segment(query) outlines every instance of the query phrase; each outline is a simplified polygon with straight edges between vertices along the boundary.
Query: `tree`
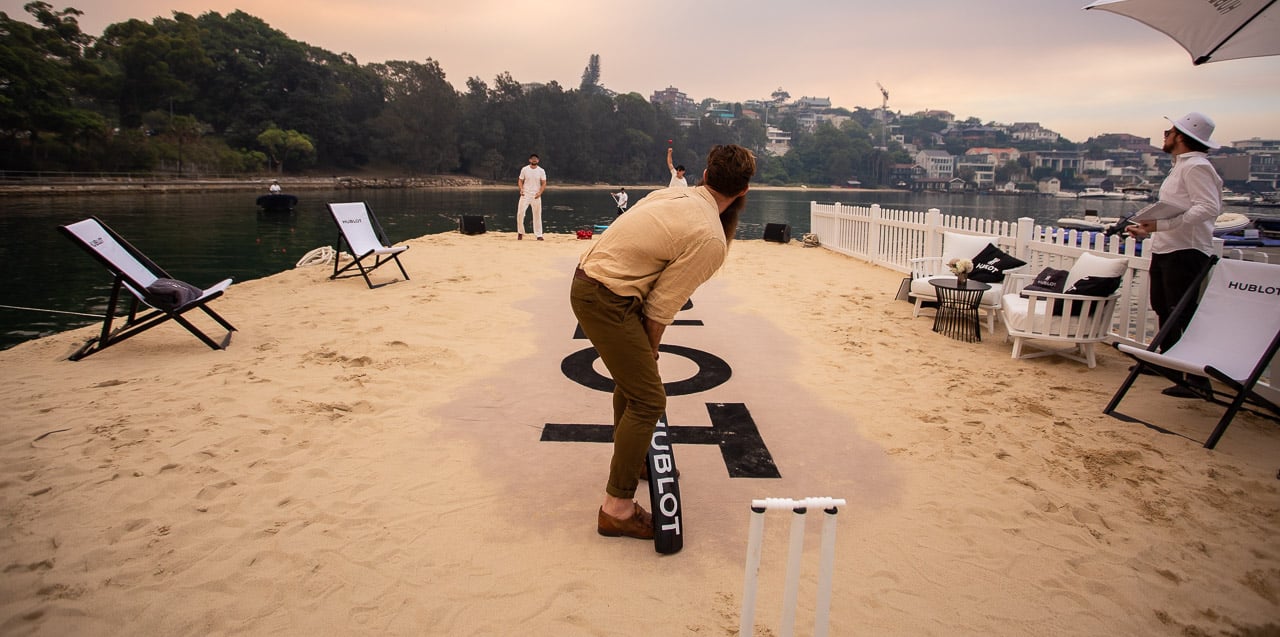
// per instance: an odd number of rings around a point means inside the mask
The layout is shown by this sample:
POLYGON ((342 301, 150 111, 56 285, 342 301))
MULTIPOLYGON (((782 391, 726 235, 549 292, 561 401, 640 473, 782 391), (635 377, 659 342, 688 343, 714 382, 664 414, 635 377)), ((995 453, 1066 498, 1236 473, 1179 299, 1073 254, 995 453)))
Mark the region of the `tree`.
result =
POLYGON ((591 54, 588 63, 583 72, 579 90, 584 93, 592 93, 600 90, 599 82, 601 77, 600 64, 600 56, 597 54, 591 54))
POLYGON ((373 123, 379 141, 378 145, 385 157, 413 172, 426 173, 451 171, 458 165, 457 127, 460 115, 459 96, 448 82, 438 63, 428 58, 425 63, 397 61, 371 65, 384 87, 385 107, 373 123))
POLYGON ((257 136, 257 142, 266 152, 272 165, 278 172, 283 173, 286 162, 297 161, 301 162, 308 161, 315 156, 316 150, 310 137, 295 130, 283 131, 273 124, 257 136))
POLYGON ((23 8, 36 19, 38 26, 33 26, 0 13, 0 129, 6 136, 0 143, 3 166, 10 168, 37 168, 42 161, 49 160, 62 164, 83 166, 91 155, 85 152, 85 144, 104 141, 107 129, 105 119, 87 106, 97 69, 83 57, 93 38, 81 32, 77 19, 83 12, 70 8, 54 12, 46 2, 30 2, 23 8))
POLYGON ((997 183, 1005 183, 1011 181, 1017 181, 1024 173, 1023 167, 1016 161, 1010 160, 995 170, 995 179, 997 183))
POLYGON ((115 106, 117 118, 123 128, 134 128, 141 125, 143 112, 164 108, 173 109, 176 101, 179 112, 184 112, 194 93, 191 86, 180 77, 192 77, 205 73, 210 62, 204 53, 193 25, 157 18, 152 25, 137 19, 109 25, 93 47, 92 53, 105 72, 101 96, 115 106))

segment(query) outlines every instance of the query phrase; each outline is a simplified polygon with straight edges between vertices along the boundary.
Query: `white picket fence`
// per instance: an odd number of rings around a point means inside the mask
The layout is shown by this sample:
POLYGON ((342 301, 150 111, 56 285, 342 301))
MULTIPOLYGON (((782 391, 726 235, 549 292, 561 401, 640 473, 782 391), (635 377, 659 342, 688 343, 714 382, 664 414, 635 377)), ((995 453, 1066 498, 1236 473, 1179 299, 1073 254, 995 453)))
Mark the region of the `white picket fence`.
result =
POLYGON ((1035 225, 1032 218, 1022 217, 1015 223, 944 214, 937 208, 924 212, 886 209, 877 204, 859 206, 810 202, 811 232, 817 234, 823 247, 895 271, 910 273, 910 259, 941 254, 942 232, 955 231, 994 235, 1000 248, 1026 262, 1028 272, 1034 274, 1046 267, 1067 270, 1082 253, 1089 251, 1127 258, 1128 265, 1111 331, 1115 341, 1145 346, 1153 339, 1158 330, 1156 317, 1148 302, 1149 257, 1133 256, 1138 249, 1133 238, 1110 237, 1104 240, 1098 233, 1077 232, 1035 225), (1091 239, 1098 245, 1088 246, 1091 239))
MULTIPOLYGON (((1128 263, 1110 332, 1111 341, 1146 347, 1158 333, 1158 320, 1149 303, 1149 257, 1138 255, 1138 243, 1130 237, 1102 237, 1101 233, 1082 232, 1036 225, 1032 218, 1022 217, 1015 223, 944 214, 937 208, 925 212, 887 209, 877 204, 866 206, 810 202, 810 226, 823 247, 894 271, 910 273, 910 259, 941 254, 942 232, 955 231, 998 236, 997 246, 1027 263, 1027 273, 1036 274, 1046 267, 1068 269, 1082 253, 1089 251, 1127 259, 1128 263)), ((1264 384, 1277 377, 1280 362, 1274 362, 1264 384)), ((1223 256, 1223 241, 1215 238, 1215 252, 1223 256)))

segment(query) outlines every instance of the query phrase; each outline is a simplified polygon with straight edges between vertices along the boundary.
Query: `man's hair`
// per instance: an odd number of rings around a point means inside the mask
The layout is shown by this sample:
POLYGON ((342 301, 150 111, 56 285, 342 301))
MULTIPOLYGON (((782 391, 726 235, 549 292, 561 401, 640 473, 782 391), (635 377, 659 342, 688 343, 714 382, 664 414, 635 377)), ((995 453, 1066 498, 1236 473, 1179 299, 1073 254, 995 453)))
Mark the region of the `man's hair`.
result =
POLYGON ((734 196, 746 189, 756 169, 755 156, 747 149, 737 145, 716 145, 708 154, 704 184, 724 196, 734 196))
POLYGON ((681 171, 685 171, 686 170, 685 166, 681 164, 682 165, 677 165, 675 166, 675 170, 679 172, 681 171))
POLYGON ((539 158, 540 159, 538 155, 535 153, 534 153, 529 156, 530 159, 537 158, 539 158))
POLYGON ((1191 151, 1196 152, 1207 153, 1209 150, 1208 146, 1195 139, 1179 130, 1178 132, 1185 144, 1191 151))
POLYGON ((749 150, 737 145, 716 145, 708 154, 704 185, 725 196, 740 195, 719 215, 727 246, 731 244, 746 202, 745 190, 756 169, 755 157, 749 150))

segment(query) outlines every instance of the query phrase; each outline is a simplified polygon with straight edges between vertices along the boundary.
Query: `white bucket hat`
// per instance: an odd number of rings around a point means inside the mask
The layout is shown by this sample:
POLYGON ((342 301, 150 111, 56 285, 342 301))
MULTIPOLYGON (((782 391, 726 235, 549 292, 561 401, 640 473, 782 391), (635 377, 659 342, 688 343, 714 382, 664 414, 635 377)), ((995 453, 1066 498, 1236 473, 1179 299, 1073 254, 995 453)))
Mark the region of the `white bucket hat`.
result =
POLYGON ((1211 140, 1210 138, 1215 128, 1215 123, 1207 116, 1198 112, 1191 112, 1179 119, 1173 120, 1167 117, 1176 129, 1212 149, 1220 148, 1220 144, 1211 140))

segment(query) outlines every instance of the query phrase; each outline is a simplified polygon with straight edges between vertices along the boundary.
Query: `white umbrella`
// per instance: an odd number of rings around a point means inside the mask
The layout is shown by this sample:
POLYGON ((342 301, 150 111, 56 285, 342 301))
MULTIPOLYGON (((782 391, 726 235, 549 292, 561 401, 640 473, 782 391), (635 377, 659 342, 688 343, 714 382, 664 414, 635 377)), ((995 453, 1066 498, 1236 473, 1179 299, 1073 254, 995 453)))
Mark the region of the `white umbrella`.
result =
POLYGON ((1169 36, 1189 52, 1195 65, 1232 59, 1276 55, 1280 55, 1280 8, 1271 11, 1277 0, 1098 0, 1083 8, 1103 10, 1128 17, 1147 25, 1169 36))

